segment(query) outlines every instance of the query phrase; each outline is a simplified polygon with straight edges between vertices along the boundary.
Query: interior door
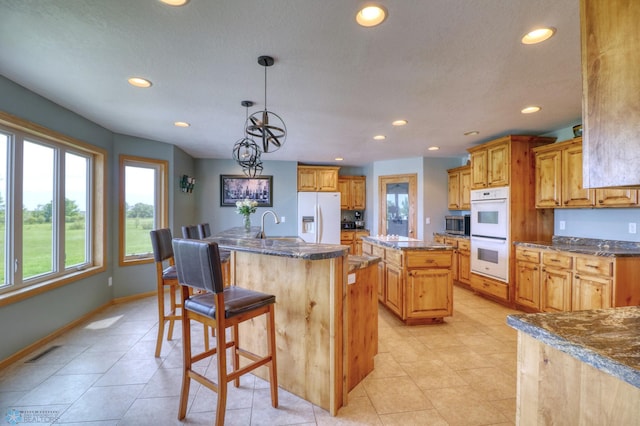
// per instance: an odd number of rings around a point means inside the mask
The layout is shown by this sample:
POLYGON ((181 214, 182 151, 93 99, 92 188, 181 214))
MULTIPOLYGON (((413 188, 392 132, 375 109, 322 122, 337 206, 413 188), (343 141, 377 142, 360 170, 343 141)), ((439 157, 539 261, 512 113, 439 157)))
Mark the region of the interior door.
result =
POLYGON ((395 235, 413 238, 417 238, 417 212, 416 208, 417 198, 417 174, 410 174, 406 175, 401 175, 379 176, 379 220, 378 229, 380 234, 385 235, 395 235))

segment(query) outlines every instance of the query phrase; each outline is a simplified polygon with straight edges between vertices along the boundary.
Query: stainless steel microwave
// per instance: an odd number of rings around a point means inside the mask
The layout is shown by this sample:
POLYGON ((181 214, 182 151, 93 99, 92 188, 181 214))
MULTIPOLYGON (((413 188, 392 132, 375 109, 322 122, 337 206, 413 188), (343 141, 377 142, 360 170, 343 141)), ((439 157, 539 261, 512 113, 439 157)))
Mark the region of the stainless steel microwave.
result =
POLYGON ((459 235, 470 235, 470 225, 471 219, 470 215, 464 215, 462 216, 445 216, 445 232, 450 234, 459 235))

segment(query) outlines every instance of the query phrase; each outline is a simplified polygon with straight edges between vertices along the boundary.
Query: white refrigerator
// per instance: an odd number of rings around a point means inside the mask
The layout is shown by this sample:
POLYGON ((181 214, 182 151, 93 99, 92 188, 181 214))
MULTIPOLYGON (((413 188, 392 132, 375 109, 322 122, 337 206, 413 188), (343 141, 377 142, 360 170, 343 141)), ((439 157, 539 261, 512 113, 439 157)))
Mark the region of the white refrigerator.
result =
POLYGON ((298 215, 297 219, 298 227, 298 235, 305 241, 309 243, 340 244, 340 192, 298 192, 298 215))

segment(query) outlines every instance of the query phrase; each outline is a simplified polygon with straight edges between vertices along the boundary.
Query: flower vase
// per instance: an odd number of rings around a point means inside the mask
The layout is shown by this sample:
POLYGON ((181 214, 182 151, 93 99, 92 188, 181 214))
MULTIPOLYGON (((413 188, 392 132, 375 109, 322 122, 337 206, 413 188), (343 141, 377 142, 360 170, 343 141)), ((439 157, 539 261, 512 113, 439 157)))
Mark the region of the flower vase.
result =
POLYGON ((250 215, 244 215, 243 222, 245 230, 245 231, 249 232, 251 229, 251 220, 250 215))

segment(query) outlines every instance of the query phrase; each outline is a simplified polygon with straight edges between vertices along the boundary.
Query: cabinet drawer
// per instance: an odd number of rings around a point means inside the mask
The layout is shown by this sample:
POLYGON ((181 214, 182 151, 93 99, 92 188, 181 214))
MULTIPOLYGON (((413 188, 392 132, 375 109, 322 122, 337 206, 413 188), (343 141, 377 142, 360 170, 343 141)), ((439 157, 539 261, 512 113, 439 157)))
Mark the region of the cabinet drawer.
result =
POLYGON ((613 262, 610 258, 602 257, 580 256, 576 256, 576 271, 579 273, 583 273, 593 275, 600 275, 609 277, 613 275, 613 262))
POLYGON ((372 248, 372 253, 370 253, 374 256, 379 257, 383 260, 385 260, 385 249, 382 247, 378 247, 380 246, 373 245, 372 248))
POLYGON ((457 248, 458 246, 458 240, 454 238, 445 238, 444 240, 444 244, 452 246, 453 248, 457 248))
POLYGON ((452 262, 452 251, 412 251, 407 254, 406 264, 408 268, 435 267, 450 267, 452 262))
POLYGON ((569 255, 564 254, 557 252, 549 251, 551 252, 544 252, 542 261, 545 266, 548 266, 565 269, 571 269, 573 265, 573 257, 569 255))
POLYGON ((401 267, 403 266, 402 259, 403 255, 401 250, 386 249, 386 260, 387 262, 395 265, 401 267))
POLYGON ((458 240, 458 249, 461 251, 470 251, 470 241, 465 239, 466 240, 458 240))
POLYGON ((508 300, 508 285, 505 283, 496 281, 480 276, 476 274, 472 274, 471 283, 471 287, 476 290, 480 291, 484 293, 492 295, 504 300, 508 300))
POLYGON ((341 231, 341 240, 353 240, 355 236, 355 231, 341 231))
POLYGON ((373 246, 369 243, 363 242, 362 247, 362 252, 363 254, 372 255, 373 250, 373 246))
POLYGON ((529 262, 536 263, 540 263, 540 252, 536 250, 533 250, 520 247, 516 247, 516 260, 529 262))

